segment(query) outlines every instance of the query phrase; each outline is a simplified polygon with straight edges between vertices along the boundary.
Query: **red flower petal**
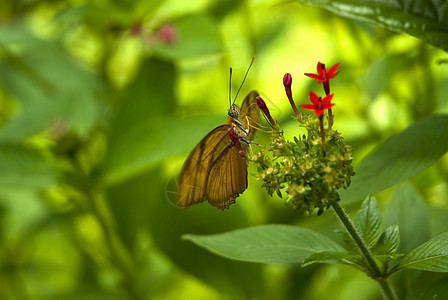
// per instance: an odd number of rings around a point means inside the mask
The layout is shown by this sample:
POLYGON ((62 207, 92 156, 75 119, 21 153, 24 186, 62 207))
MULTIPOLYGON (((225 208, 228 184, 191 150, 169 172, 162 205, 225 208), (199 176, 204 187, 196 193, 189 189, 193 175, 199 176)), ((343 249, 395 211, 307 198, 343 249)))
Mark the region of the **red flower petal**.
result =
POLYGON ((315 109, 314 112, 317 117, 319 117, 323 114, 323 110, 317 109, 315 109))
POLYGON ((333 96, 333 94, 328 94, 330 95, 327 95, 323 98, 321 102, 323 106, 326 106, 331 100, 333 96))
POLYGON ((340 63, 336 63, 338 64, 333 65, 330 69, 327 74, 328 79, 329 79, 335 76, 340 72, 335 70, 339 67, 340 63))
POLYGON ((315 106, 311 104, 304 104, 300 105, 300 107, 305 109, 314 110, 315 108, 315 106))
POLYGON ((318 62, 317 67, 317 71, 320 76, 320 77, 324 77, 326 72, 325 67, 323 70, 322 67, 322 63, 320 62, 318 62))
POLYGON ((309 96, 310 101, 312 102, 314 106, 318 105, 319 103, 319 98, 314 92, 310 91, 309 96))
POLYGON ((311 78, 319 80, 322 78, 317 74, 309 73, 305 73, 303 74, 311 78))
POLYGON ((322 108, 323 110, 328 109, 334 106, 336 104, 332 103, 328 103, 330 104, 323 105, 322 108))

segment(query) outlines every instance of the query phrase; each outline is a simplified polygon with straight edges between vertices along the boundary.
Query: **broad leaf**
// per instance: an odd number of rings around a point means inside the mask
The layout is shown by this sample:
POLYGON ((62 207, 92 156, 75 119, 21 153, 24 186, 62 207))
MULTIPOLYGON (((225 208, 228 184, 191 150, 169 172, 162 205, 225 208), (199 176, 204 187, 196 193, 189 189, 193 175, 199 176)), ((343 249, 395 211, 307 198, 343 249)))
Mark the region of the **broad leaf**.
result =
POLYGON ((380 94, 388 87, 394 84, 393 78, 400 72, 405 72, 412 68, 416 62, 416 60, 414 56, 403 54, 405 53, 399 53, 401 54, 389 55, 379 58, 368 65, 366 71, 359 80, 362 87, 371 100, 375 99, 380 94))
POLYGON ((56 172, 52 165, 39 152, 34 149, 13 144, 0 144, 0 164, 1 168, 0 177, 0 189, 4 190, 25 189, 23 188, 38 189, 48 187, 56 182, 56 172))
POLYGON ((362 259, 361 255, 355 255, 344 252, 318 252, 306 258, 302 263, 302 267, 310 265, 314 263, 338 263, 356 266, 357 268, 362 268, 362 259))
POLYGON ((314 253, 327 251, 334 252, 344 252, 344 250, 340 245, 325 237, 313 231, 295 226, 279 225, 266 225, 242 229, 220 234, 203 236, 195 235, 185 235, 184 238, 191 241, 213 253, 232 259, 250 262, 269 263, 299 263, 314 253))
POLYGON ((343 16, 372 22, 388 30, 408 34, 436 46, 448 51, 448 14, 446 14, 446 4, 444 1, 430 0, 378 0, 374 1, 352 0, 297 0, 300 2, 312 5, 318 5, 332 12, 343 16))
POLYGON ((8 237, 16 238, 21 235, 26 234, 27 232, 35 230, 39 223, 44 221, 48 216, 48 209, 47 205, 41 198, 40 191, 36 189, 25 188, 6 189, 3 187, 0 188, 0 207, 2 212, 6 212, 6 214, 2 214, 2 224, 3 228, 6 229, 2 234, 8 237))
POLYGON ((393 254, 397 252, 399 244, 400 239, 399 238, 399 229, 398 225, 392 225, 385 230, 378 241, 374 248, 374 253, 377 254, 393 254))
POLYGON ((184 120, 172 117, 157 117, 146 120, 128 129, 127 134, 121 136, 121 138, 115 142, 113 148, 110 148, 106 162, 105 181, 108 184, 115 184, 143 172, 162 160, 172 156, 184 154, 195 146, 208 131, 219 125, 220 119, 225 121, 225 117, 207 116, 203 116, 184 120))
POLYGON ((171 156, 184 154, 189 151, 210 131, 226 121, 226 114, 219 116, 198 116, 186 119, 173 115, 175 104, 174 81, 177 71, 173 63, 153 58, 144 61, 135 79, 120 97, 108 134, 109 146, 103 169, 105 183, 109 185, 121 182, 146 171, 161 161, 171 156))
POLYGON ((405 255, 401 253, 396 253, 394 254, 385 254, 375 255, 375 258, 381 260, 383 262, 388 261, 392 259, 396 259, 397 258, 402 257, 405 255))
POLYGON ((448 299, 448 277, 444 276, 446 277, 440 279, 435 282, 432 281, 429 285, 420 285, 416 291, 411 295, 405 298, 406 300, 410 300, 433 299, 435 300, 440 299, 448 299))
POLYGON ((222 51, 222 43, 220 31, 218 26, 214 20, 206 15, 188 15, 172 22, 172 26, 175 31, 176 39, 173 43, 167 44, 158 43, 153 46, 155 53, 162 57, 175 60, 182 59, 190 59, 194 57, 200 57, 205 55, 216 54, 222 51))
POLYGON ((172 144, 177 141, 171 135, 176 133, 167 115, 173 110, 175 101, 174 90, 175 66, 171 63, 155 59, 148 59, 142 62, 139 72, 134 80, 120 96, 108 134, 109 145, 104 170, 107 182, 116 181, 124 177, 133 175, 145 169, 151 163, 152 151, 159 149, 163 150, 172 149, 174 144, 164 145, 162 139, 172 137, 172 144), (172 132, 165 129, 170 128, 172 132))
MULTIPOLYGON (((113 186, 108 187, 107 198, 114 216, 117 232, 127 247, 136 257, 141 267, 145 268, 145 259, 156 254, 150 252, 151 246, 142 243, 142 231, 150 235, 151 244, 163 253, 163 260, 169 260, 169 264, 192 279, 197 280, 231 299, 247 299, 260 298, 262 292, 259 287, 262 283, 262 266, 258 264, 243 263, 226 259, 208 252, 191 243, 180 240, 181 236, 190 232, 205 234, 228 231, 250 226, 247 216, 238 204, 223 212, 205 203, 199 204, 186 209, 178 209, 166 193, 166 179, 159 175, 164 170, 159 164, 147 172, 139 175, 113 186), (235 282, 241 283, 235 286, 235 282)), ((161 272, 153 269, 154 257, 146 266, 153 271, 156 277, 161 272)), ((142 278, 144 286, 148 285, 145 274, 142 278)), ((243 200, 240 196, 236 202, 243 200)), ((152 286, 148 288, 153 290, 152 286)))
POLYGON ((437 272, 448 272, 448 233, 444 233, 436 237, 421 245, 403 257, 396 269, 406 268, 430 271, 437 272))
POLYGON ((73 62, 71 57, 64 52, 63 48, 56 44, 43 41, 33 36, 26 27, 17 22, 11 25, 0 27, 0 45, 5 58, 0 61, 0 81, 7 95, 20 103, 21 109, 12 115, 2 126, 0 130, 0 140, 9 142, 16 141, 37 133, 56 122, 63 125, 66 131, 73 131, 80 135, 86 135, 95 124, 100 107, 98 102, 99 82, 94 76, 73 62), (19 48, 22 51, 14 51, 19 48))
POLYGON ((415 123, 402 132, 388 140, 363 159, 355 170, 356 174, 352 179, 350 187, 346 190, 340 190, 341 199, 345 201, 355 201, 390 187, 415 175, 430 166, 443 156, 448 150, 448 115, 435 115, 422 120, 415 123))
POLYGON ((403 253, 408 253, 413 249, 425 242, 429 239, 429 220, 424 201, 410 183, 405 183, 399 185, 395 190, 390 200, 384 210, 383 217, 384 225, 388 227, 398 223, 399 228, 400 240, 399 251, 403 253))
POLYGON ((380 237, 382 233, 382 218, 377 206, 376 199, 373 197, 368 197, 363 203, 361 208, 358 212, 355 218, 354 224, 357 229, 361 235, 364 239, 368 247, 373 247, 376 243, 380 237))

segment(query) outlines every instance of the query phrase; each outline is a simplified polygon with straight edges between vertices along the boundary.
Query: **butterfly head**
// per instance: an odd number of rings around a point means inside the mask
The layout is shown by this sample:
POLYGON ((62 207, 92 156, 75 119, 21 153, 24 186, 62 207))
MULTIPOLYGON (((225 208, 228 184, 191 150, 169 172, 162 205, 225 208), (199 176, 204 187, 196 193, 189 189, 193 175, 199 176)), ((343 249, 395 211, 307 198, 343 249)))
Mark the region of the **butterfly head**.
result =
POLYGON ((240 115, 240 112, 236 105, 232 105, 229 109, 228 112, 228 116, 233 119, 238 119, 240 115))

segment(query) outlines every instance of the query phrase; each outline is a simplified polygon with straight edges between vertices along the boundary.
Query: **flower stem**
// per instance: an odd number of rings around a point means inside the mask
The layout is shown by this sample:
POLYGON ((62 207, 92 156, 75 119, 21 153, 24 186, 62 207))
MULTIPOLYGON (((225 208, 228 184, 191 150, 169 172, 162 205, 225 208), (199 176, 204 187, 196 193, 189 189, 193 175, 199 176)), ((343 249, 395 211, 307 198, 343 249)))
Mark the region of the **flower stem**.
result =
POLYGON ((323 114, 322 114, 317 118, 319 118, 320 126, 320 132, 322 144, 326 143, 325 142, 325 136, 324 127, 323 114))
POLYGON ((330 107, 328 110, 328 125, 331 130, 333 123, 333 117, 332 110, 330 107))
POLYGON ((325 80, 327 81, 323 82, 323 87, 326 95, 330 94, 330 89, 329 80, 325 80))
POLYGON ((370 268, 371 274, 368 274, 377 281, 380 285, 384 299, 393 300, 398 300, 397 294, 388 279, 383 273, 374 258, 373 255, 363 239, 357 230, 354 226, 349 217, 342 207, 340 206, 338 202, 334 201, 332 204, 332 206, 341 221, 353 239, 360 249, 362 253, 370 268))
MULTIPOLYGON (((331 106, 328 110, 329 117, 328 118, 328 125, 331 130, 333 123, 333 116, 331 106)), ((323 87, 326 95, 329 95, 330 93, 330 87, 329 80, 328 80, 323 83, 323 87)))
POLYGON ((122 284, 126 295, 132 299, 143 299, 140 294, 136 282, 137 282, 135 264, 129 251, 122 240, 116 232, 112 219, 112 214, 105 198, 101 193, 97 193, 97 195, 91 194, 89 196, 91 203, 91 211, 96 218, 104 234, 105 242, 109 249, 111 254, 111 260, 115 267, 120 270, 123 276, 122 284))
POLYGON ((113 214, 102 189, 90 178, 89 174, 85 173, 79 163, 76 159, 72 159, 72 161, 76 174, 84 184, 76 188, 89 200, 89 207, 90 213, 94 216, 104 235, 104 240, 110 253, 110 260, 115 268, 120 271, 123 278, 121 282, 123 291, 129 299, 134 299, 138 300, 143 298, 140 293, 137 283, 136 272, 136 265, 129 250, 121 238, 117 233, 113 218, 113 214))

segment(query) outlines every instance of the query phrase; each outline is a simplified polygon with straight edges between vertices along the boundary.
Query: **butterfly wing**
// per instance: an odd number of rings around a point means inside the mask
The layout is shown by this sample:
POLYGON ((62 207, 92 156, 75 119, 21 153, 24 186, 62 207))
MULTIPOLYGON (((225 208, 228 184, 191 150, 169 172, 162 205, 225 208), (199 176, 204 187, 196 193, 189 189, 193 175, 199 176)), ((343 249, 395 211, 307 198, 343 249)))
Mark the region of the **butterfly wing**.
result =
POLYGON ((246 96, 242 103, 240 110, 240 118, 245 128, 249 129, 249 133, 246 139, 252 140, 256 130, 248 125, 257 126, 260 122, 260 110, 256 102, 256 97, 259 95, 257 91, 253 90, 246 96))
POLYGON ((216 128, 203 138, 193 150, 185 162, 180 174, 178 188, 178 204, 183 207, 187 207, 193 204, 202 202, 207 199, 212 205, 221 209, 226 208, 234 202, 235 197, 246 189, 247 185, 247 166, 245 161, 231 141, 227 132, 231 125, 227 124, 216 128))

